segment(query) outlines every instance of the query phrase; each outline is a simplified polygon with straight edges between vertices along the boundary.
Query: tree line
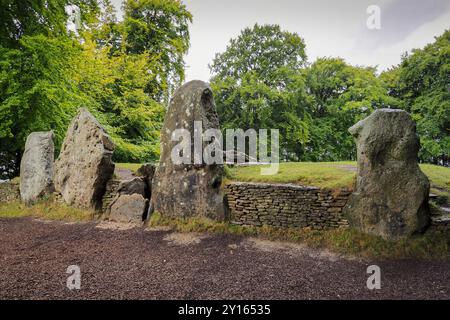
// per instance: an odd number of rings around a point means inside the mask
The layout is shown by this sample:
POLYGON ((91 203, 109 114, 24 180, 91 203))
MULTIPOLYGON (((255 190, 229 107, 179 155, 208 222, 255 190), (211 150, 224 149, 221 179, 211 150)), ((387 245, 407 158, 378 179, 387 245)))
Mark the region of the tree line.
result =
POLYGON ((230 40, 225 52, 217 54, 210 66, 213 76, 211 81, 216 97, 216 102, 222 123, 227 128, 279 128, 280 132, 282 158, 287 161, 326 161, 353 160, 356 156, 355 144, 347 128, 379 108, 399 108, 410 112, 416 123, 421 142, 420 161, 450 166, 450 29, 446 31, 423 49, 414 49, 411 54, 403 55, 400 64, 378 75, 375 67, 352 66, 340 58, 327 57, 319 58, 311 63, 307 60, 304 40, 297 34, 281 30, 278 25, 257 25, 244 29, 238 37, 230 40))
MULTIPOLYGON (((0 0, 0 164, 3 177, 17 175, 26 137, 33 131, 54 130, 56 137, 56 148, 60 147, 70 120, 81 106, 87 107, 102 123, 116 144, 115 162, 144 162, 157 160, 159 156, 159 135, 168 101, 175 88, 182 84, 185 78, 184 56, 189 48, 189 24, 195 19, 180 0, 125 0, 122 5, 123 21, 119 21, 110 0, 0 0), (75 6, 79 11, 77 32, 67 29, 67 20, 74 17, 69 10, 75 6)), ((276 25, 256 25, 243 30, 237 38, 231 39, 225 51, 217 54, 210 64, 212 85, 221 122, 223 128, 280 128, 282 159, 292 161, 329 161, 355 159, 354 144, 346 129, 376 109, 385 107, 405 109, 413 115, 421 138, 422 148, 420 155, 422 161, 448 165, 450 150, 449 126, 450 118, 449 80, 450 32, 446 31, 431 44, 402 57, 400 65, 378 75, 375 68, 349 65, 341 58, 320 58, 311 63, 306 57, 304 40, 297 34, 282 30, 276 25)))

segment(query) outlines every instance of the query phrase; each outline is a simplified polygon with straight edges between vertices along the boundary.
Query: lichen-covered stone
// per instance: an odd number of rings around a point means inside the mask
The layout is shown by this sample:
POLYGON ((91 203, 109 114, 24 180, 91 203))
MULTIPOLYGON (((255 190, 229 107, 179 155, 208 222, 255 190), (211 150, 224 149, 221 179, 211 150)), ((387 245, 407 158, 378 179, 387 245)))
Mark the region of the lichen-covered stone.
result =
POLYGON ((109 220, 119 222, 129 223, 142 224, 143 218, 144 213, 146 209, 148 200, 141 195, 136 193, 134 194, 128 194, 120 195, 112 204, 110 210, 109 220))
POLYGON ((62 196, 65 202, 71 205, 81 208, 86 208, 101 209, 101 201, 106 188, 107 183, 113 174, 115 165, 111 160, 114 148, 113 142, 102 126, 98 122, 86 109, 82 108, 78 114, 72 121, 65 138, 62 146, 60 155, 55 164, 54 184, 56 189, 62 196))
POLYGON ((430 219, 428 204, 429 182, 418 166, 419 141, 416 132, 415 124, 408 113, 401 110, 379 109, 349 129, 350 133, 354 136, 357 146, 358 169, 357 174, 356 190, 350 197, 345 209, 350 225, 364 232, 381 236, 388 239, 395 239, 408 236, 422 231, 428 226, 430 219))
MULTIPOLYGON (((172 132, 177 129, 187 129, 191 134, 191 138, 194 134, 194 121, 202 121, 203 131, 210 129, 219 129, 219 123, 211 89, 207 84, 201 81, 191 81, 176 90, 167 110, 163 127, 161 131, 161 153, 160 162, 153 179, 152 188, 151 211, 155 210, 164 215, 175 216, 203 216, 222 221, 225 217, 225 209, 223 201, 223 195, 219 192, 223 173, 223 166, 218 164, 208 165, 204 162, 197 164, 174 164, 171 158, 171 151, 180 141, 171 141, 172 132)), ((193 149, 193 140, 190 145, 193 149)))
POLYGON ((22 201, 28 204, 32 204, 41 197, 46 194, 51 194, 54 190, 52 178, 53 177, 54 159, 54 134, 51 132, 34 132, 29 135, 26 140, 25 149, 20 166, 20 193, 22 201))

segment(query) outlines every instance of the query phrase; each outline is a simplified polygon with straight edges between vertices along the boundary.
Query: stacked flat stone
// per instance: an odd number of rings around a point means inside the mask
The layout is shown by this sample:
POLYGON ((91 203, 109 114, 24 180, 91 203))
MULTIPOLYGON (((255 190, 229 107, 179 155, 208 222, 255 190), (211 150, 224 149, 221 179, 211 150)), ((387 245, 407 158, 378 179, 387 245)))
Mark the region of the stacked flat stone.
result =
POLYGON ((297 228, 303 228, 308 227, 321 230, 340 227, 348 224, 342 214, 342 209, 346 204, 350 191, 348 190, 342 190, 336 194, 329 190, 308 186, 303 186, 291 184, 278 184, 256 183, 234 182, 226 185, 225 192, 230 213, 231 222, 235 224, 259 226, 266 225, 278 227, 297 228))

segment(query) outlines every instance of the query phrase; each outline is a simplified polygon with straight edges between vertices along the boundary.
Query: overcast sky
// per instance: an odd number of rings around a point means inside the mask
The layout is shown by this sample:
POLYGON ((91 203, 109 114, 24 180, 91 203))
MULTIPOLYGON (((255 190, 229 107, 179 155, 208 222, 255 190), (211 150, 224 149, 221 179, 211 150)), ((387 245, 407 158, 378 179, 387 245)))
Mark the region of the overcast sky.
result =
MULTIPOLYGON (((282 29, 297 33, 305 40, 308 59, 311 63, 318 57, 328 56, 341 57, 351 64, 377 66, 379 72, 399 63, 401 54, 414 48, 419 48, 432 41, 450 27, 450 0, 298 0, 182 0, 193 15, 193 22, 190 28, 191 47, 185 60, 187 65, 186 80, 198 79, 208 81, 210 77, 208 66, 216 52, 223 52, 231 38, 236 37, 243 28, 259 23, 279 24, 282 29), (366 23, 370 15, 366 10, 372 4, 380 7, 381 29, 368 29, 366 23)), ((118 9, 122 0, 112 0, 118 9)))

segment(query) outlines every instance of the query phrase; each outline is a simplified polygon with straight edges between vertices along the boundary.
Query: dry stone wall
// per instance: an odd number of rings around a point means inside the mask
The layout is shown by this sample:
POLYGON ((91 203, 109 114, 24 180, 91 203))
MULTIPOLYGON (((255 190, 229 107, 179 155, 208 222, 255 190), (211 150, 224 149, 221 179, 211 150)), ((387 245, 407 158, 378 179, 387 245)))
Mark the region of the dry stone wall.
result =
POLYGON ((348 225, 347 220, 343 217, 342 210, 346 203, 351 192, 348 190, 341 190, 338 192, 307 186, 302 186, 290 184, 277 184, 255 183, 234 182, 226 185, 225 190, 230 216, 231 223, 242 225, 252 225, 256 226, 267 225, 278 227, 286 227, 299 228, 308 227, 321 230, 335 228, 348 225))

